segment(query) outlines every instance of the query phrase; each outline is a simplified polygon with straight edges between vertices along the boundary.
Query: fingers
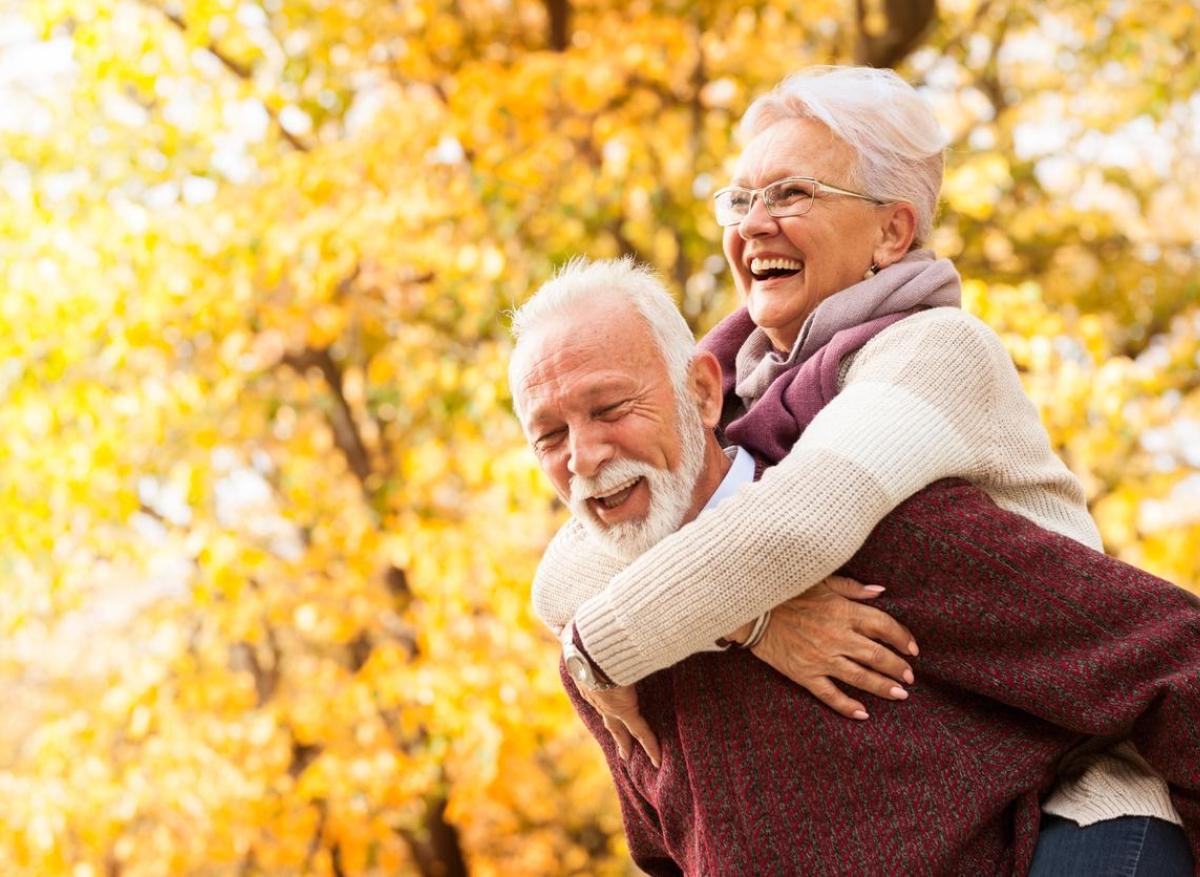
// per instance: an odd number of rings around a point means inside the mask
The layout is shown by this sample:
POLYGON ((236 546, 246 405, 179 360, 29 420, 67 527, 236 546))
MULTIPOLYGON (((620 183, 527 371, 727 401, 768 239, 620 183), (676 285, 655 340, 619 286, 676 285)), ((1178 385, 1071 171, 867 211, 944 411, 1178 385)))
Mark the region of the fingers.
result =
POLYGON ((855 626, 858 632, 872 639, 881 641, 891 645, 900 652, 915 656, 919 653, 915 639, 908 629, 886 613, 872 607, 861 606, 856 607, 857 613, 855 626))
POLYGON ((648 724, 640 715, 624 717, 625 725, 634 738, 638 741, 656 768, 661 765, 661 751, 656 737, 648 724))
POLYGON ((612 737, 618 749, 621 759, 627 762, 632 750, 632 738, 624 723, 616 717, 601 713, 601 717, 604 725, 612 737))
POLYGON ((895 680, 873 671, 854 661, 844 658, 839 658, 834 661, 834 668, 831 675, 838 680, 852 687, 885 699, 894 700, 905 700, 910 695, 895 680))
POLYGON ((634 739, 640 744, 656 768, 661 765, 661 750, 656 737, 649 725, 637 710, 636 702, 617 705, 605 702, 604 698, 595 692, 590 692, 584 697, 599 713, 605 727, 612 737, 622 760, 628 761, 631 754, 634 739))
POLYGON ((912 669, 908 662, 883 645, 864 637, 855 645, 846 651, 846 656, 863 666, 878 673, 885 675, 898 682, 913 684, 914 678, 912 669))
MULTIPOLYGON (((915 638, 905 627, 885 613, 872 609, 870 614, 866 616, 868 626, 860 627, 861 631, 874 639, 880 639, 894 646, 897 650, 915 656, 919 653, 915 638)), ((851 578, 834 575, 825 579, 824 584, 833 592, 848 599, 857 600, 873 599, 886 591, 882 585, 865 585, 851 578)))
POLYGON ((862 703, 847 696, 826 677, 818 677, 801 681, 796 680, 815 697, 843 717, 858 720, 866 720, 869 716, 862 703))
POLYGON ((865 585, 852 578, 836 575, 831 575, 824 580, 824 584, 835 593, 848 599, 860 600, 876 598, 885 591, 885 587, 877 585, 865 585))

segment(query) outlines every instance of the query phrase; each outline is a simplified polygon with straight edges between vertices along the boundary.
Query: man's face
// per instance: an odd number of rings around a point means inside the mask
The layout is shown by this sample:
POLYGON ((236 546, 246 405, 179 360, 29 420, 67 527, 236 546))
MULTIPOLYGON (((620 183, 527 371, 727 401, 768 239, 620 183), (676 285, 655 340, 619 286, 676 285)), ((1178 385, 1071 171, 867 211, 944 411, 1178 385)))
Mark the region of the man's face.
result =
POLYGON ((696 483, 703 465, 705 433, 697 408, 685 391, 679 401, 649 327, 633 308, 586 305, 522 338, 516 357, 513 393, 519 401, 522 425, 544 471, 574 514, 616 554, 630 559, 681 526, 693 504, 696 483))

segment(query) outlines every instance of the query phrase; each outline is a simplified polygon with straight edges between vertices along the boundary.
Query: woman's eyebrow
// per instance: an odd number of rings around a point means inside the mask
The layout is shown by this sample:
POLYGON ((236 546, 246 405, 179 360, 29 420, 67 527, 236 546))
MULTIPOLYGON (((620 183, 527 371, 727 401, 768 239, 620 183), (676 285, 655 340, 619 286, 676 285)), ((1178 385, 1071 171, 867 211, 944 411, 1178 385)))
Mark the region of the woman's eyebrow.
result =
POLYGON ((755 178, 760 181, 759 185, 754 185, 754 180, 744 175, 737 175, 732 178, 730 184, 742 188, 757 188, 768 185, 782 179, 795 176, 806 176, 791 169, 771 168, 769 173, 757 174, 755 178))

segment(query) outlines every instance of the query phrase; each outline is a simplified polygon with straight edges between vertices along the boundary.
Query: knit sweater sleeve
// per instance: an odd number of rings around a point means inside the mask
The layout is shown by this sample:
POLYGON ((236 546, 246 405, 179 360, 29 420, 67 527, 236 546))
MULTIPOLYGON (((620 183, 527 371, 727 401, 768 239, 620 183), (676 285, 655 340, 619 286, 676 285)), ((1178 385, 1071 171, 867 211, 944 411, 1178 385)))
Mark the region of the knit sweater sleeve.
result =
POLYGON ((1030 431, 1002 423, 1006 419, 1032 419, 1043 437, 1034 407, 1025 396, 1010 359, 992 330, 956 309, 939 309, 904 320, 879 334, 857 354, 838 395, 814 419, 790 454, 756 481, 643 554, 579 606, 573 619, 591 658, 617 683, 629 684, 707 647, 718 637, 814 585, 846 563, 888 511, 921 488, 945 476, 985 481, 1004 456, 994 448, 997 438, 1030 431))
POLYGON ((604 550, 598 541, 590 537, 577 519, 571 518, 559 530, 546 548, 535 575, 532 590, 532 600, 535 613, 556 635, 560 634, 583 601, 602 592, 613 577, 624 569, 626 564, 604 550))

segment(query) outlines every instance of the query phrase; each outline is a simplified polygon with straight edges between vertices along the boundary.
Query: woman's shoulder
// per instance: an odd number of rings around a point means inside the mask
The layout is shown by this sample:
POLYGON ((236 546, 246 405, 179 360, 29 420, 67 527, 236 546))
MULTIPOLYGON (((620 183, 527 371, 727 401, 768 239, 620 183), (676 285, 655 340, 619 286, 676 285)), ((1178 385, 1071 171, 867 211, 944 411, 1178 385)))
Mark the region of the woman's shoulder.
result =
POLYGON ((928 387, 955 388, 955 394, 969 392, 993 394, 1002 388, 1019 387, 1019 380, 1011 359, 1000 338, 986 323, 956 307, 938 307, 919 312, 895 323, 880 332, 852 356, 843 361, 839 370, 839 386, 844 388, 850 384, 863 381, 928 387))
POLYGON ((1003 366, 1011 368, 1011 361, 997 333, 980 319, 956 307, 938 307, 924 310, 898 321, 880 332, 863 347, 855 358, 859 362, 885 358, 941 360, 949 363, 958 362, 990 367, 1003 366))
POLYGON ((890 334, 895 338, 902 338, 914 335, 925 337, 933 337, 939 335, 967 340, 977 339, 983 343, 1000 343, 1000 339, 994 330, 980 319, 958 307, 944 306, 925 309, 896 322, 882 331, 878 337, 890 334))

